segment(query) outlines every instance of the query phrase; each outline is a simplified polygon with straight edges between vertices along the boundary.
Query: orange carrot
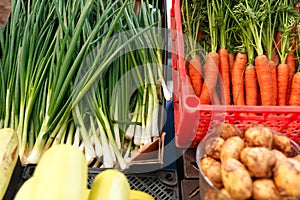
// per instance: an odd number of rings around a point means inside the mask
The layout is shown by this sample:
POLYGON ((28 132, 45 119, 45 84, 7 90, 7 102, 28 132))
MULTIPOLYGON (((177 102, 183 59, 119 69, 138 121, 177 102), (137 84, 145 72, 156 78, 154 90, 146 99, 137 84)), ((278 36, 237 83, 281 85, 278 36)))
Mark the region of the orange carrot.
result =
POLYGON ((233 53, 229 53, 229 60, 230 74, 231 74, 235 59, 235 55, 233 53))
POLYGON ((288 102, 290 94, 291 86, 293 77, 295 73, 296 65, 295 56, 294 52, 288 52, 286 59, 286 64, 288 65, 289 75, 288 73, 288 78, 287 95, 287 102, 288 102))
POLYGON ((216 90, 215 89, 212 96, 212 101, 210 102, 214 105, 220 105, 221 103, 216 90))
POLYGON ((254 65, 250 64, 246 67, 245 74, 245 85, 246 101, 246 105, 252 106, 256 106, 258 102, 258 85, 257 80, 256 73, 254 65))
POLYGON ((230 82, 229 75, 230 71, 229 64, 229 57, 227 49, 223 48, 220 48, 218 52, 220 61, 220 74, 221 82, 220 86, 221 94, 221 101, 222 105, 229 105, 230 103, 230 82))
POLYGON ((276 35, 275 40, 278 50, 281 50, 281 39, 280 39, 282 35, 282 31, 278 31, 276 35))
POLYGON ((292 106, 300 106, 300 86, 299 88, 300 84, 300 72, 298 72, 294 74, 292 81, 291 87, 291 91, 289 101, 289 105, 292 106))
POLYGON ((276 49, 273 49, 272 51, 272 55, 271 60, 274 61, 276 66, 279 64, 280 59, 278 54, 277 53, 276 49))
POLYGON ((232 100, 232 81, 231 83, 232 77, 232 70, 235 60, 235 54, 231 53, 229 53, 229 69, 230 67, 229 73, 230 87, 230 92, 231 102, 232 100))
POLYGON ((199 30, 197 36, 197 42, 200 42, 202 39, 204 35, 204 32, 201 30, 199 30))
POLYGON ((273 100, 272 93, 272 83, 271 70, 269 66, 269 62, 267 57, 264 55, 257 55, 255 59, 255 64, 258 81, 260 90, 261 100, 263 106, 273 105, 272 104, 272 98, 273 100))
POLYGON ((232 76, 231 80, 232 86, 233 99, 233 103, 236 105, 245 105, 244 96, 244 84, 243 75, 247 62, 247 55, 244 53, 239 52, 236 56, 232 71, 232 76))
POLYGON ((277 66, 275 62, 276 61, 270 60, 269 59, 269 64, 271 72, 272 84, 272 105, 277 105, 277 66))
POLYGON ((189 59, 188 64, 188 71, 191 82, 193 89, 194 89, 195 95, 199 97, 201 93, 202 85, 202 71, 201 60, 199 56, 195 56, 194 58, 189 59))
POLYGON ((289 71, 288 70, 288 65, 286 64, 282 64, 282 63, 278 65, 277 70, 277 85, 278 89, 277 94, 277 105, 281 106, 285 106, 286 104, 287 87, 288 85, 288 75, 289 71))
POLYGON ((211 98, 215 89, 218 78, 219 72, 218 74, 219 64, 219 57, 218 53, 214 52, 209 52, 207 56, 206 62, 204 68, 204 83, 202 86, 202 90, 200 96, 200 100, 201 104, 208 104, 211 102, 211 98))

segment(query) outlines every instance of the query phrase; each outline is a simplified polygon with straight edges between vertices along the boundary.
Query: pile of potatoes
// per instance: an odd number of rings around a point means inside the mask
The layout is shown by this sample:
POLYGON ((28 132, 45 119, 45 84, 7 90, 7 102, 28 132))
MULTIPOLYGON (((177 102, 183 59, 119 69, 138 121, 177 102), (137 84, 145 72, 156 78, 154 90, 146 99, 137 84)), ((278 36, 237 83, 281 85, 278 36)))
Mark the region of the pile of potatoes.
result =
POLYGON ((289 138, 273 131, 269 128, 261 124, 249 126, 243 131, 231 124, 222 124, 220 136, 212 139, 205 147, 206 154, 200 161, 201 170, 205 175, 218 190, 211 189, 206 192, 205 196, 205 200, 221 200, 225 199, 244 200, 248 199, 263 200, 276 200, 297 199, 300 195, 300 154, 294 151, 289 138))

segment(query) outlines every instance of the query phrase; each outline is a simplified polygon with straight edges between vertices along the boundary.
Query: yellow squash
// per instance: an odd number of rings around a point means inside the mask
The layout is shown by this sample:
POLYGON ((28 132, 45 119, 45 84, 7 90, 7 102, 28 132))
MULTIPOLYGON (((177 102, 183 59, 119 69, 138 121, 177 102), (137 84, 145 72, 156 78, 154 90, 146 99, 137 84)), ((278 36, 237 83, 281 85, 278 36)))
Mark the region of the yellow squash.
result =
POLYGON ((108 169, 98 174, 95 178, 92 185, 89 197, 89 200, 128 200, 130 190, 130 186, 128 181, 125 175, 121 172, 117 170, 113 169, 108 169))
POLYGON ((30 200, 31 198, 30 199, 30 194, 32 190, 33 177, 31 177, 25 181, 20 188, 17 193, 14 199, 15 200, 30 200))
POLYGON ((33 177, 32 188, 30 196, 30 200, 81 200, 86 199, 87 191, 87 177, 88 173, 87 164, 85 160, 84 154, 76 147, 69 145, 57 145, 47 150, 41 158, 34 172, 33 177))
POLYGON ((2 128, 4 129, 0 129, 0 198, 1 200, 4 196, 8 187, 11 178, 18 159, 18 139, 17 134, 13 129, 9 128, 2 128))
POLYGON ((142 191, 136 190, 130 190, 129 196, 128 200, 154 200, 154 197, 147 193, 142 191))

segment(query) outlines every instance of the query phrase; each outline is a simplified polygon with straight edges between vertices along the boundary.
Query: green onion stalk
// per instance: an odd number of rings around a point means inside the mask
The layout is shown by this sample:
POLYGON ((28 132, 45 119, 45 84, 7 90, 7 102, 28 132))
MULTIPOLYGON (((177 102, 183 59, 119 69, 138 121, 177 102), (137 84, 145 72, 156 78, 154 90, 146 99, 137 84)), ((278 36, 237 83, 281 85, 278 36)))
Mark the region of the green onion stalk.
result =
MULTIPOLYGON (((57 30, 58 32, 57 37, 63 37, 63 39, 56 44, 60 45, 56 47, 57 49, 62 48, 62 51, 57 52, 56 58, 57 62, 56 68, 53 70, 52 81, 47 95, 49 95, 49 104, 46 105, 47 112, 39 132, 38 137, 32 150, 27 158, 27 162, 32 163, 37 163, 43 151, 45 142, 45 135, 48 134, 49 125, 55 117, 58 111, 61 111, 61 107, 60 107, 64 100, 71 81, 72 79, 67 77, 73 76, 71 75, 75 73, 76 68, 80 65, 75 62, 72 66, 72 58, 74 58, 74 52, 76 48, 83 25, 93 2, 94 1, 90 0, 86 2, 85 6, 81 12, 78 21, 74 30, 68 30, 72 28, 72 22, 68 24, 71 25, 66 28, 63 19, 59 20, 60 23, 57 30), (74 32, 74 35, 70 38, 68 31, 74 32)), ((60 4, 55 4, 58 15, 61 18, 67 14, 60 13, 58 8, 60 4)), ((75 16, 73 16, 77 13, 75 8, 75 13, 72 13, 70 18, 67 19, 74 20, 75 16)), ((62 126, 62 123, 57 125, 58 126, 62 126)), ((79 53, 77 58, 81 56, 79 53)), ((61 10, 65 13, 67 11, 61 10)))
MULTIPOLYGON (((68 96, 68 100, 63 104, 65 106, 61 107, 61 104, 66 97, 66 92, 68 91, 70 83, 74 80, 77 75, 76 73, 78 69, 78 67, 82 66, 81 60, 84 60, 84 56, 87 56, 87 52, 86 52, 92 43, 93 40, 97 39, 97 33, 99 33, 99 29, 105 25, 102 23, 107 23, 106 19, 103 16, 101 21, 98 22, 87 39, 84 43, 78 54, 74 59, 73 64, 71 59, 76 48, 80 35, 83 26, 86 21, 86 17, 90 11, 93 1, 88 1, 81 12, 78 23, 75 28, 73 37, 72 37, 66 53, 64 58, 62 58, 60 62, 62 66, 61 68, 56 70, 53 77, 54 77, 55 83, 50 89, 50 106, 47 114, 49 117, 44 120, 43 125, 40 132, 36 142, 33 150, 28 158, 28 162, 37 162, 42 152, 44 145, 45 141, 44 136, 48 134, 48 132, 56 129, 53 127, 61 127, 64 123, 65 118, 67 117, 72 108, 76 107, 76 103, 71 104, 75 94, 71 92, 68 96)), ((84 138, 87 143, 86 146, 90 146, 88 138, 85 131, 81 131, 82 138, 84 138)), ((64 45, 69 37, 70 36, 66 35, 60 46, 64 45)), ((122 10, 118 10, 117 18, 121 17, 122 10)), ((106 11, 110 11, 114 7, 109 6, 106 11)), ((113 32, 111 31, 106 34, 106 38, 113 32)), ((81 93, 80 98, 84 95, 84 91, 80 91, 81 93)), ((61 54, 56 55, 60 61, 61 54)), ((114 19, 116 24, 117 19, 114 19)), ((114 26, 112 26, 111 29, 112 31, 114 26)), ((102 47, 106 46, 104 43, 102 47)), ((112 17, 114 15, 109 15, 112 17)), ((64 28, 60 29, 63 30, 64 28)))
POLYGON ((1 104, 2 108, 1 107, 2 113, 1 120, 4 127, 8 127, 12 126, 14 129, 15 125, 14 122, 15 118, 14 114, 17 112, 19 103, 18 100, 18 95, 19 89, 17 85, 17 77, 16 79, 17 71, 17 59, 19 56, 19 50, 18 48, 22 38, 22 33, 24 25, 24 17, 22 14, 24 10, 21 7, 21 1, 12 1, 12 7, 11 12, 10 19, 6 26, 6 31, 2 35, 2 50, 1 49, 2 56, 1 60, 2 86, 2 99, 4 103, 1 104), (9 40, 5 38, 10 38, 9 40))

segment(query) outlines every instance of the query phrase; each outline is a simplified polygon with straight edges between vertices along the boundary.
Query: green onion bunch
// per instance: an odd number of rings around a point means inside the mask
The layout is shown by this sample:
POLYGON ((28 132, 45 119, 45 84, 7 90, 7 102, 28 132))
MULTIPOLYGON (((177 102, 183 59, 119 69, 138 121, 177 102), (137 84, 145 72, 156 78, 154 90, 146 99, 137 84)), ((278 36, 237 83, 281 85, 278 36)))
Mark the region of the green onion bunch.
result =
POLYGON ((47 0, 13 0, 10 19, 4 30, 0 30, 0 45, 1 49, 0 66, 0 127, 11 127, 18 131, 20 149, 19 154, 23 163, 37 163, 45 150, 57 144, 64 143, 77 146, 85 153, 88 163, 95 167, 117 167, 124 169, 128 167, 131 160, 142 146, 152 142, 154 138, 159 137, 160 129, 158 123, 163 97, 170 98, 162 73, 164 41, 162 33, 162 19, 157 1, 151 4, 147 1, 138 3, 130 0, 105 1, 91 0, 47 0))

